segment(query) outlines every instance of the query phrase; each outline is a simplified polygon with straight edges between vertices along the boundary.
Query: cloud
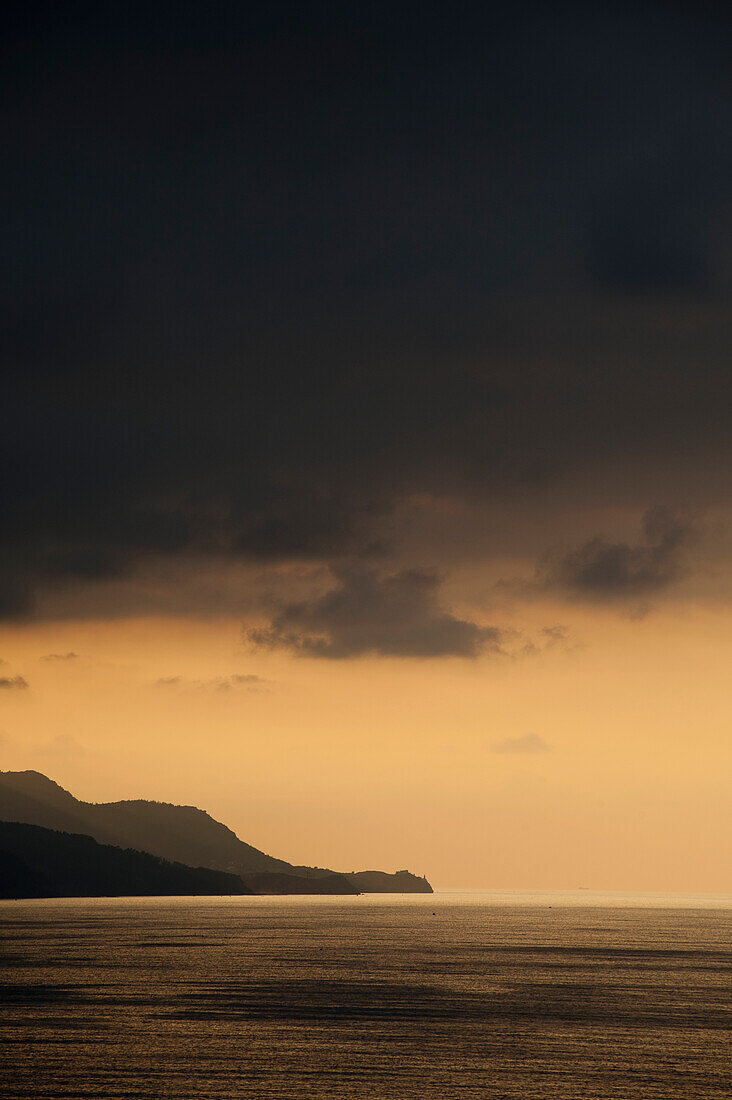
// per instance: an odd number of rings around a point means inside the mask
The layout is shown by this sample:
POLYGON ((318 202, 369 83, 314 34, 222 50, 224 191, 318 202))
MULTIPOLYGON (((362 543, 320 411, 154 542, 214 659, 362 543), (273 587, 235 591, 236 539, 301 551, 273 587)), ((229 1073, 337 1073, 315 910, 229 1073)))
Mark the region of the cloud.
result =
POLYGON ((245 688, 251 690, 256 690, 269 683, 266 679, 254 674, 231 674, 231 675, 202 680, 198 679, 190 679, 180 676, 172 676, 162 677, 155 681, 155 686, 164 687, 185 686, 222 691, 226 691, 236 688, 245 688))
MULTIPOLYGON (((187 17, 163 2, 160 34, 131 19, 123 48, 100 26, 82 25, 83 57, 72 66, 66 45, 81 17, 19 23, 7 44, 4 147, 15 170, 3 179, 3 208, 12 227, 39 226, 32 242, 18 229, 4 242, 7 265, 24 274, 7 289, 3 346, 8 381, 0 410, 0 467, 6 472, 0 502, 0 618, 43 616, 52 608, 111 616, 130 607, 128 581, 160 561, 332 562, 389 547, 393 510, 417 493, 503 503, 494 527, 510 529, 519 502, 534 501, 538 511, 581 477, 597 506, 626 507, 644 473, 683 463, 692 488, 731 499, 728 410, 732 394, 727 296, 732 272, 728 192, 732 110, 727 81, 729 18, 689 11, 669 19, 644 5, 595 5, 580 19, 534 4, 527 20, 520 4, 497 16, 484 5, 448 26, 424 4, 416 38, 400 15, 357 4, 338 35, 306 5, 284 33, 267 5, 229 5, 187 17), (101 105, 113 103, 114 127, 101 105)), ((167 599, 154 592, 147 606, 181 614, 191 596, 182 580, 167 599)), ((527 537, 518 556, 535 552, 527 537)))
POLYGON ((264 683, 266 680, 258 675, 250 674, 234 674, 224 679, 233 686, 240 685, 252 685, 264 683))
POLYGON ((200 686, 205 687, 210 687, 220 691, 227 691, 239 687, 244 687, 250 690, 254 690, 269 682, 262 677, 252 674, 234 674, 226 677, 220 677, 207 681, 203 681, 200 686))
POLYGON ((23 676, 18 675, 11 677, 0 677, 0 689, 28 689, 29 685, 23 676))
POLYGON ((683 575, 682 553, 692 540, 695 530, 691 522, 670 509, 658 507, 646 511, 642 519, 642 539, 635 546, 625 542, 613 542, 601 536, 595 537, 557 562, 551 562, 546 571, 545 580, 580 595, 592 598, 639 597, 667 587, 683 575))
MULTIPOLYGON (((5 577, 0 579, 0 620, 5 619, 11 620, 24 617, 31 610, 33 601, 31 588, 24 574, 24 570, 16 565, 13 554, 10 561, 3 563, 2 556, 0 552, 0 568, 5 573, 5 577)), ((2 542, 0 538, 0 550, 2 550, 2 542)))
POLYGON ((40 660, 46 662, 60 662, 74 660, 79 658, 79 654, 70 651, 65 653, 51 653, 41 657, 40 660))
MULTIPOLYGON (((577 648, 577 644, 570 642, 570 633, 567 627, 560 624, 541 628, 538 632, 537 640, 528 639, 524 640, 517 655, 525 657, 537 656, 550 651, 562 650, 566 652, 570 652, 577 648)), ((502 586, 507 582, 500 582, 502 586)))
POLYGON ((362 566, 341 566, 332 570, 337 585, 319 598, 288 604, 273 617, 268 627, 246 631, 246 638, 256 646, 282 647, 301 655, 326 658, 347 658, 370 654, 383 656, 427 658, 453 656, 475 658, 483 650, 499 651, 502 634, 499 629, 459 618, 441 608, 438 600, 440 577, 427 569, 412 569, 383 577, 374 569, 362 566))
POLYGON ((567 627, 560 624, 556 624, 551 626, 541 628, 540 633, 545 648, 552 648, 566 642, 569 635, 569 631, 567 627))
POLYGON ((520 737, 508 738, 495 742, 491 746, 491 751, 495 753, 512 754, 538 754, 552 751, 552 746, 537 734, 530 733, 520 737))

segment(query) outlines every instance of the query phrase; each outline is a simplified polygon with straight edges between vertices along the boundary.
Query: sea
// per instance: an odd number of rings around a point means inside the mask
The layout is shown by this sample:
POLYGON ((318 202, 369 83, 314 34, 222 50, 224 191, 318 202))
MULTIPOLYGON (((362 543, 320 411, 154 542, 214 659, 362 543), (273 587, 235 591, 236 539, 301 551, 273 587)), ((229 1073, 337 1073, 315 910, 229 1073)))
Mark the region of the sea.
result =
POLYGON ((732 1098, 732 898, 541 893, 448 891, 429 895, 362 895, 358 897, 280 897, 75 899, 0 902, 0 1095, 4 1098, 187 1098, 347 1098, 351 1100, 510 1100, 633 1100, 732 1098))

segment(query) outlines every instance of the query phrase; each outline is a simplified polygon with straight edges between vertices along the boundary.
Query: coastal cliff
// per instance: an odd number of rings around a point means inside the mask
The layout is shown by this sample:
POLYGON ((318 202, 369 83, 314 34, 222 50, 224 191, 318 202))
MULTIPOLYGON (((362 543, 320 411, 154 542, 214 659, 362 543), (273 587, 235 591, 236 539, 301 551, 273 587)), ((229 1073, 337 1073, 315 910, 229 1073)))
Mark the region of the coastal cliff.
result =
POLYGON ((328 868, 289 864, 243 841, 230 829, 200 808, 147 800, 125 800, 107 803, 84 802, 41 773, 34 771, 0 772, 0 821, 20 822, 71 834, 84 834, 101 844, 148 853, 161 859, 194 868, 203 868, 238 876, 251 892, 279 894, 289 893, 352 894, 362 892, 432 892, 427 880, 402 870, 393 875, 380 871, 340 873, 328 868))

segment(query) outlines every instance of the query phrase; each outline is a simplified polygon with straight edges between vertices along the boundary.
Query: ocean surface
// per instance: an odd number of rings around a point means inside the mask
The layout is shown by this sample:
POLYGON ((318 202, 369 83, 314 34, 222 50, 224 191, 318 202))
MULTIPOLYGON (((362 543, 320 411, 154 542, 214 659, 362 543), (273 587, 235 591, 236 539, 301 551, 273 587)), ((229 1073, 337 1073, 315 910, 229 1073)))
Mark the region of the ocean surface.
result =
POLYGON ((0 902, 0 1095, 5 1098, 297 1098, 543 1100, 726 1098, 732 1097, 732 899, 456 892, 428 895, 327 898, 120 899, 0 902))

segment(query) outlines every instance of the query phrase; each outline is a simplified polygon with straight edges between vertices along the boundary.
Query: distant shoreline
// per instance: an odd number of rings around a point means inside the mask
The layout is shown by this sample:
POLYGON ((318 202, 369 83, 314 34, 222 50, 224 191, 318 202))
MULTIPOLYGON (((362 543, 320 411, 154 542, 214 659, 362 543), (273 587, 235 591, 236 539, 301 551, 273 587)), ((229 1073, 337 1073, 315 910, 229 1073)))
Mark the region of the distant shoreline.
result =
POLYGON ((163 902, 172 906, 191 904, 201 905, 244 906, 316 905, 320 907, 375 905, 382 907, 415 906, 426 910, 458 906, 491 909, 614 909, 691 911, 696 910, 732 911, 732 895, 601 892, 576 893, 557 891, 535 891, 479 890, 471 888, 464 890, 435 889, 434 894, 396 893, 362 893, 355 895, 309 894, 261 895, 130 895, 76 896, 37 898, 0 898, 0 904, 70 905, 85 902, 94 903, 154 905, 163 902))

